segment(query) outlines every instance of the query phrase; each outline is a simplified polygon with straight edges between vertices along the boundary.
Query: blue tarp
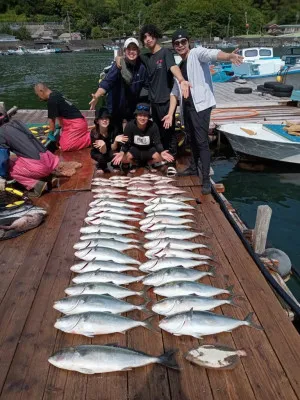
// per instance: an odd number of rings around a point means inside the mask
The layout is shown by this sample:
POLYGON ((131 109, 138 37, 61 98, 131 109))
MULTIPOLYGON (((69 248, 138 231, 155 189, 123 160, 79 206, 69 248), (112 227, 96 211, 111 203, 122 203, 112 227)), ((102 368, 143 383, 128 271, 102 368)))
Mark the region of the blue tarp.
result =
POLYGON ((291 135, 286 131, 283 128, 287 127, 284 125, 280 125, 264 124, 263 126, 267 128, 275 133, 280 135, 285 138, 293 142, 295 142, 300 143, 300 136, 297 136, 291 135))

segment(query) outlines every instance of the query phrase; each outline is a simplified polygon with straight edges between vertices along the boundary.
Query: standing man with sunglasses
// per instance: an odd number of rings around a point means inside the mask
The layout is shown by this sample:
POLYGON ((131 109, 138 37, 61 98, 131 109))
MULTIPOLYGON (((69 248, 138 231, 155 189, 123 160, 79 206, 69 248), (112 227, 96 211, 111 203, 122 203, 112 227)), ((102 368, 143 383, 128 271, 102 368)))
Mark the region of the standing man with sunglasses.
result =
POLYGON ((207 49, 201 46, 196 48, 190 49, 188 33, 184 29, 179 29, 173 34, 172 39, 173 46, 176 51, 181 57, 180 69, 185 80, 188 80, 191 84, 191 89, 188 97, 183 96, 179 82, 175 81, 170 98, 170 107, 168 112, 164 119, 165 128, 172 124, 174 112, 177 106, 177 99, 180 100, 181 111, 184 121, 185 126, 190 135, 192 151, 199 177, 202 176, 202 193, 207 194, 211 193, 211 186, 209 174, 210 170, 210 154, 208 136, 211 111, 216 104, 209 66, 208 62, 223 61, 230 61, 236 65, 240 65, 244 58, 234 53, 226 53, 217 49, 207 49))
MULTIPOLYGON (((183 76, 179 68, 176 64, 173 55, 169 49, 163 48, 159 45, 158 40, 161 36, 161 34, 155 25, 150 24, 142 27, 140 34, 140 39, 144 46, 146 46, 151 52, 139 56, 142 62, 145 66, 148 74, 149 84, 149 99, 151 103, 152 115, 153 120, 158 126, 162 143, 165 150, 169 150, 170 153, 175 159, 177 151, 177 140, 175 131, 174 110, 171 121, 166 128, 164 122, 164 118, 168 112, 170 104, 170 95, 173 85, 173 77, 175 77, 179 83, 183 97, 188 97, 189 93, 189 83, 183 76)), ((176 161, 169 163, 167 175, 176 175, 176 161)))

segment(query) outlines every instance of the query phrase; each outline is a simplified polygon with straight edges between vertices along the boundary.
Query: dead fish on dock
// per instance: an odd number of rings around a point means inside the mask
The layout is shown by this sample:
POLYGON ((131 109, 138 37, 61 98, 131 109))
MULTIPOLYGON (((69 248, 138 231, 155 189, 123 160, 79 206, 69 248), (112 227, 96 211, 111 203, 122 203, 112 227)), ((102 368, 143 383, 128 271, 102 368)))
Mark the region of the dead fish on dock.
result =
POLYGON ((110 345, 80 345, 82 346, 71 347, 60 350, 51 356, 48 360, 51 364, 59 368, 75 371, 85 374, 90 374, 111 372, 118 371, 126 371, 151 364, 156 363, 175 369, 179 369, 179 368, 174 359, 174 351, 170 351, 157 357, 153 356, 127 348, 118 347, 110 345))
POLYGON ((109 312, 114 314, 128 312, 132 310, 139 310, 149 312, 144 305, 135 305, 130 303, 114 297, 107 294, 100 295, 88 294, 81 294, 63 298, 55 302, 53 307, 64 314, 75 314, 83 312, 87 312, 91 311, 96 312, 109 312))
POLYGON ((148 232, 161 230, 166 229, 171 229, 180 231, 192 229, 192 227, 188 225, 175 225, 163 223, 157 223, 155 224, 149 224, 140 226, 140 230, 144 232, 148 232))
POLYGON ((204 232, 183 230, 173 229, 175 228, 168 228, 170 229, 165 229, 157 230, 150 232, 145 235, 145 238, 149 240, 164 239, 191 239, 196 237, 199 236, 207 237, 208 236, 204 232))
POLYGON ((149 258, 154 258, 173 257, 186 259, 207 260, 212 260, 212 257, 206 255, 195 253, 191 251, 185 250, 181 250, 168 247, 166 247, 162 249, 150 249, 145 252, 146 257, 149 258))
POLYGON ((127 224, 118 220, 113 221, 113 220, 106 218, 105 219, 102 215, 102 218, 98 217, 86 217, 84 220, 87 224, 92 225, 102 226, 103 225, 111 227, 122 228, 130 230, 135 230, 137 229, 135 226, 127 224))
POLYGON ((147 217, 167 216, 176 217, 195 216, 194 215, 192 212, 176 210, 161 210, 163 211, 158 211, 149 213, 148 212, 147 217))
POLYGON ((79 250, 89 248, 94 248, 101 247, 114 249, 118 251, 124 251, 132 249, 137 249, 141 250, 141 247, 137 245, 119 242, 119 241, 112 239, 102 239, 100 240, 92 240, 80 241, 74 244, 73 248, 77 250, 79 250))
POLYGON ((109 199, 107 200, 112 199, 126 199, 127 197, 127 196, 119 194, 120 193, 97 193, 93 195, 94 199, 109 199))
POLYGON ((171 282, 154 288, 153 293, 166 297, 170 297, 192 295, 197 295, 203 297, 210 297, 215 296, 221 294, 228 294, 232 295, 232 291, 233 287, 229 287, 226 289, 219 288, 204 284, 196 282, 188 281, 180 281, 176 282, 171 282))
MULTIPOLYGON (((80 240, 84 241, 87 240, 95 240, 108 239, 112 239, 119 242, 126 243, 139 243, 139 241, 138 240, 126 237, 119 234, 113 233, 91 233, 84 235, 80 236, 80 240)), ((132 233, 130 230, 129 233, 132 233)))
POLYGON ((120 299, 132 296, 138 296, 142 297, 146 300, 149 300, 147 296, 145 291, 136 291, 111 283, 96 282, 94 283, 86 283, 74 285, 69 287, 65 289, 65 293, 70 296, 85 294, 102 295, 106 294, 114 297, 120 299))
POLYGON ((112 176, 108 179, 111 181, 111 180, 114 181, 120 180, 123 181, 128 181, 132 178, 125 176, 112 176))
POLYGON ((185 204, 185 201, 190 201, 195 200, 194 198, 182 196, 172 197, 161 197, 157 196, 159 197, 154 197, 145 201, 145 205, 150 206, 148 205, 165 203, 185 204))
POLYGON ((184 268, 192 268, 203 265, 209 265, 209 264, 208 260, 200 261, 201 260, 185 259, 173 257, 167 257, 169 258, 153 259, 152 259, 144 263, 139 266, 139 270, 145 272, 149 273, 153 272, 158 271, 165 268, 179 267, 180 266, 184 268))
POLYGON ((138 190, 128 190, 128 195, 132 196, 143 197, 153 197, 154 195, 155 194, 148 192, 150 191, 138 190))
POLYGON ((94 193, 109 194, 113 194, 126 193, 126 190, 122 189, 109 187, 110 188, 95 188, 91 190, 94 193))
POLYGON ((117 213, 114 213, 110 211, 102 211, 97 214, 90 216, 86 217, 85 222, 89 222, 88 218, 97 219, 101 221, 102 220, 107 220, 112 221, 110 220, 117 221, 138 221, 141 219, 139 218, 130 216, 117 213))
POLYGON ((197 348, 191 350, 185 354, 185 358, 192 363, 201 366, 205 368, 218 369, 234 369, 240 361, 240 357, 247 356, 247 353, 243 350, 236 350, 230 347, 224 345, 218 344, 204 344, 197 348))
POLYGON ((134 198, 129 198, 126 200, 130 203, 143 204, 145 203, 145 199, 140 197, 132 197, 134 198))
POLYGON ((110 312, 90 312, 79 313, 62 317, 57 320, 54 326, 56 328, 67 333, 78 334, 88 337, 93 337, 96 335, 102 335, 116 333, 124 333, 128 330, 141 326, 151 331, 160 332, 152 326, 150 321, 154 318, 153 316, 147 317, 144 321, 134 320, 130 318, 110 313, 110 312))
POLYGON ((167 316, 190 311, 192 307, 194 311, 208 311, 225 304, 236 305, 233 299, 234 297, 233 295, 226 299, 219 299, 212 297, 202 297, 195 295, 188 295, 186 296, 182 296, 168 297, 156 303, 152 307, 152 311, 158 314, 167 316))
POLYGON ((171 282, 182 281, 195 281, 201 279, 206 276, 215 276, 215 267, 210 267, 208 271, 201 271, 194 269, 186 269, 180 266, 180 267, 167 268, 150 274, 146 276, 143 280, 143 285, 153 286, 157 286, 171 282))
POLYGON ((203 337, 203 336, 217 334, 223 332, 231 332, 232 330, 244 325, 252 327, 259 330, 263 330, 263 328, 255 324, 252 319, 253 312, 249 313, 244 320, 241 320, 223 315, 219 315, 208 311, 193 311, 193 308, 189 312, 185 312, 166 317, 158 323, 161 328, 177 336, 186 335, 192 336, 199 339, 203 337))
POLYGON ((111 206, 97 206, 90 209, 87 214, 89 216, 97 215, 101 213, 106 212, 114 213, 124 215, 141 215, 141 213, 136 211, 131 210, 126 208, 115 207, 111 206))
POLYGON ((119 272, 131 271, 129 270, 137 271, 137 268, 135 267, 108 261, 92 261, 90 262, 82 262, 74 264, 70 269, 74 272, 81 274, 87 272, 100 271, 100 270, 104 271, 119 272))
POLYGON ((147 242, 142 246, 146 249, 162 249, 168 247, 172 249, 191 250, 201 248, 209 248, 206 244, 197 243, 185 240, 166 238, 168 239, 160 239, 147 242))
POLYGON ((147 213, 166 210, 168 211, 177 210, 194 209, 194 207, 190 205, 183 203, 173 203, 169 202, 171 203, 162 203, 152 204, 148 206, 144 209, 144 212, 147 213))
POLYGON ((103 224, 98 226, 94 225, 86 226, 80 228, 80 232, 84 234, 92 234, 94 233, 105 234, 123 235, 134 234, 135 232, 133 231, 135 227, 130 226, 125 228, 113 226, 109 226, 103 224))
POLYGON ((105 206, 113 207, 126 208, 133 209, 138 208, 138 206, 127 203, 129 202, 114 200, 106 200, 98 199, 100 200, 95 200, 88 205, 91 207, 95 207, 100 206, 98 207, 105 206))
POLYGON ((148 184, 142 183, 130 183, 132 184, 128 184, 128 187, 127 185, 129 191, 137 191, 142 190, 149 191, 153 190, 153 186, 148 184))
POLYGON ((34 228, 40 225, 42 221, 43 221, 45 217, 45 213, 27 213, 27 214, 20 217, 16 219, 9 225, 0 225, 0 229, 4 230, 5 231, 9 231, 13 230, 17 232, 23 232, 34 228))
POLYGON ((186 193, 186 191, 181 189, 176 189, 175 187, 171 189, 169 189, 155 190, 155 194, 158 195, 168 195, 179 194, 186 193))
POLYGON ((102 261, 113 261, 117 263, 126 264, 135 264, 140 265, 139 261, 114 249, 102 247, 98 247, 96 248, 86 249, 75 252, 75 256, 85 261, 93 261, 97 260, 102 261))
POLYGON ((141 281, 145 275, 136 277, 125 274, 114 272, 98 270, 94 272, 86 272, 78 275, 72 279, 72 282, 77 283, 94 283, 98 282, 109 283, 109 282, 114 283, 118 285, 128 285, 129 283, 141 281))
POLYGON ((144 225, 162 223, 162 224, 179 225, 183 225, 189 223, 194 223, 194 220, 185 218, 170 216, 155 216, 151 217, 147 216, 147 217, 141 220, 140 220, 139 224, 143 226, 144 225))

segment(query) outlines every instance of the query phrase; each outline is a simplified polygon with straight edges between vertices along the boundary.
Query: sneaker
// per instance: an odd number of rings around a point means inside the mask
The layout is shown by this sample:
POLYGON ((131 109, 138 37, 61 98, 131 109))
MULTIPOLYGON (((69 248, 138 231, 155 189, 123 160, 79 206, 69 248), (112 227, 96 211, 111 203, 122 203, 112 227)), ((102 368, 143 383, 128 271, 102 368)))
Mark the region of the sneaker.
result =
POLYGON ((205 195, 211 194, 211 185, 210 181, 205 181, 204 183, 203 181, 202 190, 202 194, 205 195))
POLYGON ((38 183, 34 186, 33 190, 32 190, 28 192, 28 196, 31 197, 37 198, 41 196, 47 188, 48 183, 44 181, 38 181, 38 183))
POLYGON ((173 166, 168 166, 166 175, 170 177, 177 175, 177 172, 175 167, 173 166))

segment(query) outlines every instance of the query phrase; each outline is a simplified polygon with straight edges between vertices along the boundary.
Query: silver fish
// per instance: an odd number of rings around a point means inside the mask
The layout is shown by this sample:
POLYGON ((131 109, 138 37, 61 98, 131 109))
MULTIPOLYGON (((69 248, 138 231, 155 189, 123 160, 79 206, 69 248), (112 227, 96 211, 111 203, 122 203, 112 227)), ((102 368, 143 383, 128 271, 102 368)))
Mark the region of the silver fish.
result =
POLYGON ((86 217, 85 222, 91 221, 87 219, 89 218, 100 219, 105 219, 111 221, 111 220, 116 221, 138 221, 141 219, 139 218, 133 217, 125 215, 114 213, 111 211, 106 211, 104 212, 99 212, 98 214, 88 217, 86 217))
POLYGON ((111 182, 107 181, 108 182, 98 181, 92 181, 91 184, 93 186, 107 187, 111 187, 112 183, 111 185, 111 182))
POLYGON ((182 250, 166 247, 167 248, 159 249, 153 249, 147 250, 145 254, 147 258, 156 258, 169 257, 173 257, 187 259, 208 260, 212 260, 212 257, 206 255, 195 253, 191 251, 186 250, 182 250))
POLYGON ((120 221, 114 221, 106 218, 90 217, 86 217, 84 220, 87 224, 92 225, 102 226, 103 225, 111 227, 114 227, 134 230, 137 229, 136 227, 125 223, 120 221))
POLYGON ((170 351, 160 356, 152 356, 135 350, 108 345, 80 345, 82 346, 71 347, 60 350, 51 356, 48 360, 51 364, 59 368, 75 371, 85 374, 90 374, 111 372, 118 371, 127 371, 137 367, 140 367, 155 363, 161 364, 174 369, 179 369, 174 358, 174 351, 170 351))
POLYGON ((170 297, 190 295, 194 294, 203 297, 210 297, 215 296, 221 294, 232 294, 232 287, 225 289, 219 288, 204 284, 196 282, 188 281, 179 281, 175 282, 171 282, 154 288, 153 292, 159 295, 166 297, 170 297))
POLYGON ((157 196, 150 199, 145 200, 145 205, 150 206, 148 205, 154 204, 165 203, 169 203, 180 204, 185 202, 186 201, 191 201, 195 200, 194 198, 182 196, 172 197, 161 197, 157 196))
POLYGON ((192 219, 183 218, 170 216, 156 216, 152 217, 147 217, 143 219, 139 222, 140 225, 157 224, 159 223, 164 224, 177 225, 181 225, 190 223, 194 223, 194 220, 192 219))
POLYGON ((116 333, 124 333, 128 330, 141 326, 155 332, 155 330, 149 321, 153 316, 148 317, 146 320, 142 321, 133 320, 133 319, 113 314, 109 312, 84 312, 71 315, 68 315, 58 319, 55 324, 54 327, 67 333, 78 334, 89 337, 93 337, 96 335, 100 335, 116 333))
POLYGON ((183 203, 158 203, 156 204, 152 204, 148 206, 144 209, 144 212, 149 213, 159 211, 169 210, 167 211, 175 210, 194 209, 194 207, 190 205, 183 203))
POLYGON ((138 282, 142 280, 144 276, 133 277, 133 276, 115 272, 96 270, 98 271, 82 273, 78 275, 72 279, 72 282, 77 283, 84 283, 109 282, 114 283, 120 285, 126 285, 133 282, 138 282))
POLYGON ((103 206, 116 207, 123 208, 127 208, 131 209, 138 208, 138 206, 129 204, 129 203, 124 201, 112 200, 114 199, 109 200, 97 199, 99 200, 95 200, 89 204, 90 207, 103 206))
MULTIPOLYGON (((109 239, 113 239, 116 241, 118 241, 124 243, 139 243, 139 241, 138 240, 126 237, 119 234, 113 233, 103 233, 99 232, 101 233, 91 233, 84 235, 80 236, 80 240, 84 241, 87 240, 92 240, 109 239)), ((131 233, 131 231, 128 232, 131 233)))
POLYGON ((117 181, 119 180, 124 181, 122 180, 127 181, 128 181, 132 178, 125 176, 113 176, 108 179, 110 180, 117 181))
POLYGON ((152 181, 163 182, 175 182, 175 179, 168 177, 162 176, 158 176, 156 175, 150 178, 152 181))
POLYGON ((176 189, 175 187, 171 189, 167 189, 157 190, 155 192, 156 195, 168 195, 179 194, 186 193, 186 191, 184 190, 178 189, 180 188, 176 189))
POLYGON ((158 302, 152 306, 152 311, 158 314, 167 316, 168 315, 172 315, 183 312, 188 312, 192 307, 194 311, 208 311, 220 306, 227 304, 236 305, 234 302, 233 295, 226 299, 219 299, 212 297, 202 297, 195 295, 188 295, 186 296, 182 296, 168 297, 158 302))
POLYGON ((114 249, 121 252, 126 250, 135 249, 141 249, 141 247, 137 245, 127 243, 123 243, 115 240, 113 239, 101 239, 99 240, 92 240, 80 241, 74 244, 73 248, 77 250, 79 250, 89 248, 94 248, 101 247, 114 249))
POLYGON ((181 266, 185 268, 192 268, 203 265, 209 265, 209 264, 208 260, 201 261, 197 260, 189 259, 185 259, 173 257, 168 257, 170 258, 152 259, 144 263, 139 266, 139 270, 145 272, 151 273, 152 272, 158 271, 162 269, 167 268, 177 267, 181 266))
POLYGON ((87 214, 89 216, 95 216, 99 215, 102 213, 112 213, 124 215, 141 215, 141 213, 129 209, 123 208, 114 207, 102 206, 98 206, 90 209, 87 214))
POLYGON ((166 238, 168 239, 160 239, 147 242, 144 244, 144 248, 149 249, 162 249, 166 247, 168 247, 172 249, 176 249, 191 250, 201 248, 208 248, 208 246, 204 244, 183 240, 177 239, 172 239, 166 238))
POLYGON ((115 181, 111 183, 111 187, 124 188, 128 187, 127 186, 127 182, 121 182, 115 181))
POLYGON ((126 200, 130 203, 140 204, 144 204, 145 200, 144 198, 132 197, 134 198, 129 198, 126 200))
POLYGON ((148 299, 144 291, 136 291, 128 289, 122 286, 117 285, 112 283, 106 283, 97 282, 93 283, 87 283, 74 285, 69 287, 65 289, 65 293, 70 296, 85 294, 101 295, 106 294, 114 297, 120 299, 125 298, 131 296, 140 296, 146 299, 148 299))
POLYGON ((133 310, 147 310, 144 305, 135 305, 106 294, 102 295, 82 294, 80 295, 76 295, 63 298, 55 302, 53 307, 64 314, 77 314, 77 313, 93 311, 96 312, 109 312, 114 314, 119 313, 127 312, 133 310))
POLYGON ((153 188, 154 187, 148 184, 142 183, 130 183, 132 184, 128 184, 128 190, 131 191, 143 191, 143 190, 147 191, 151 191, 153 188))
POLYGON ((86 249, 75 252, 75 256, 85 261, 93 261, 97 260, 102 261, 113 261, 117 263, 126 264, 135 264, 140 265, 139 261, 114 249, 101 247, 86 249))
POLYGON ((163 210, 163 211, 152 212, 147 214, 147 217, 168 216, 175 217, 195 216, 194 215, 192 212, 184 211, 172 210, 174 211, 163 210))
POLYGON ((140 228, 140 230, 144 232, 157 231, 165 229, 171 229, 180 231, 180 232, 184 230, 192 229, 192 227, 188 225, 175 225, 162 223, 158 223, 156 224, 152 224, 142 225, 140 228))
POLYGON ((110 188, 94 188, 91 190, 93 193, 110 194, 126 193, 127 192, 123 189, 108 187, 110 188))
POLYGON ((150 274, 146 276, 143 280, 143 285, 153 286, 157 286, 171 282, 180 281, 195 281, 202 278, 206 276, 215 276, 215 267, 210 267, 209 271, 201 271, 194 269, 186 269, 180 266, 180 267, 167 268, 150 274))
POLYGON ((93 198, 96 199, 103 199, 107 200, 112 199, 127 199, 127 196, 117 193, 101 193, 101 192, 93 195, 93 198))
POLYGON ((170 228, 169 229, 165 229, 157 230, 150 232, 145 235, 146 240, 167 239, 165 238, 174 239, 192 239, 197 237, 198 236, 205 236, 207 235, 203 232, 196 231, 181 230, 170 228))
POLYGON ((126 228, 117 227, 113 226, 103 225, 98 226, 94 225, 95 226, 89 225, 91 226, 85 226, 80 228, 80 232, 84 234, 90 234, 94 233, 105 234, 123 235, 134 234, 133 229, 136 227, 129 226, 126 228))
POLYGON ((151 197, 155 196, 154 194, 148 191, 140 190, 128 190, 128 195, 132 196, 143 197, 151 197))
POLYGON ((81 274, 87 272, 98 271, 102 270, 103 271, 122 272, 132 270, 136 271, 138 269, 135 267, 121 264, 109 261, 92 261, 90 262, 82 262, 74 264, 70 269, 74 272, 81 274))
POLYGON ((185 335, 189 335, 199 339, 207 335, 211 335, 223 332, 228 332, 240 326, 244 325, 253 327, 259 330, 263 329, 254 323, 252 319, 253 313, 249 313, 244 320, 237 319, 223 315, 214 314, 214 313, 206 311, 196 311, 190 310, 189 312, 185 312, 166 317, 160 321, 159 326, 163 329, 177 336, 185 335))
POLYGON ((248 355, 244 350, 237 350, 230 347, 219 344, 204 344, 197 348, 191 350, 185 354, 185 358, 192 363, 201 366, 205 368, 218 369, 234 369, 240 361, 240 357, 248 355))

